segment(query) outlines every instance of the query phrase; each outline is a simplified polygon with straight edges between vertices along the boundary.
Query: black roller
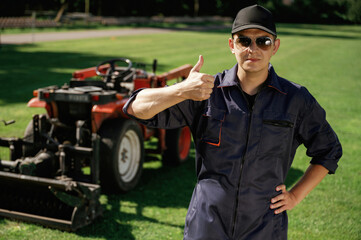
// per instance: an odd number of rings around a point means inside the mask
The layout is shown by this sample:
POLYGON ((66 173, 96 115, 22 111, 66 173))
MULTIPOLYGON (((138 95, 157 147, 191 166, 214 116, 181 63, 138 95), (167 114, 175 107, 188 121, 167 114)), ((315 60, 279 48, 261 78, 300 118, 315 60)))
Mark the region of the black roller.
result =
POLYGON ((100 204, 98 200, 100 195, 100 186, 98 185, 75 182, 70 180, 58 180, 43 178, 29 176, 11 173, 0 172, 0 216, 12 218, 41 224, 47 226, 70 231, 74 231, 83 226, 87 225, 102 213, 100 204))

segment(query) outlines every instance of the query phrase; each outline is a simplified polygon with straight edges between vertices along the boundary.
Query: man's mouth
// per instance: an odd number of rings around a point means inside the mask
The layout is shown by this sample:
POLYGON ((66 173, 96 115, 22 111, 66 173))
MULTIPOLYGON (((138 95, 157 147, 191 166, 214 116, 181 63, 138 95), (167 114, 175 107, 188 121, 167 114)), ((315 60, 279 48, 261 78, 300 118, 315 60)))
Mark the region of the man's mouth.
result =
POLYGON ((255 62, 260 60, 257 58, 247 58, 247 61, 255 62))

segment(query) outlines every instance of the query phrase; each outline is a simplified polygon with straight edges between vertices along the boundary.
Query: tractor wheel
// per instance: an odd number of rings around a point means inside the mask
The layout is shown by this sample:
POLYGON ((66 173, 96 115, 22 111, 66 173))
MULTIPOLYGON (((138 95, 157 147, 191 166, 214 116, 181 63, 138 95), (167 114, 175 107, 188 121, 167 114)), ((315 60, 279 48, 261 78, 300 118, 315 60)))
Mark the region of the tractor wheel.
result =
POLYGON ((166 149, 163 154, 162 158, 163 164, 168 165, 178 165, 186 161, 188 158, 191 146, 191 133, 188 127, 183 127, 183 128, 167 130, 166 133, 166 149))
POLYGON ((140 179, 142 171, 144 158, 144 146, 143 137, 139 126, 134 120, 119 120, 105 123, 99 133, 101 139, 100 172, 100 176, 102 188, 109 192, 126 192, 132 189, 136 186, 140 179))

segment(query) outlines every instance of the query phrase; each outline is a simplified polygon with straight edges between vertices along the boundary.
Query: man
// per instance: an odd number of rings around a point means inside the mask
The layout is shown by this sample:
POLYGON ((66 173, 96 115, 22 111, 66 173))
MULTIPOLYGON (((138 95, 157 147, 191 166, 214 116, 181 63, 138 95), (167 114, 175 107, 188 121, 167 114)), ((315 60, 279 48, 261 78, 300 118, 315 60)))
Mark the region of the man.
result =
POLYGON ((268 10, 258 5, 254 5, 240 10, 235 19, 232 28, 232 37, 228 42, 231 51, 235 56, 237 63, 233 68, 215 76, 199 73, 204 62, 202 55, 191 71, 189 77, 181 83, 161 89, 147 89, 136 92, 124 107, 124 111, 132 117, 151 127, 172 128, 189 126, 192 132, 196 151, 197 184, 194 190, 186 218, 184 239, 238 239, 287 239, 287 218, 286 211, 294 207, 329 173, 334 173, 337 167, 337 163, 342 154, 341 146, 335 133, 325 119, 325 112, 305 88, 277 76, 269 61, 277 51, 280 45, 272 15, 268 10), (312 158, 310 165, 301 179, 290 191, 286 190, 284 182, 291 165, 297 148, 301 143, 307 147, 307 155, 312 158))

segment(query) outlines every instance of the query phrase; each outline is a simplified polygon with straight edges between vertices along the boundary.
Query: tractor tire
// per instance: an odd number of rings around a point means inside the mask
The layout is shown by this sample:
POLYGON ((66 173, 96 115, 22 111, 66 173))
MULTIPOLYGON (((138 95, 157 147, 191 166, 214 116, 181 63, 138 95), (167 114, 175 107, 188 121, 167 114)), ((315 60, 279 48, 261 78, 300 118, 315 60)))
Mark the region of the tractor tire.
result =
POLYGON ((136 187, 140 179, 142 173, 144 158, 144 147, 143 136, 139 125, 134 120, 128 120, 123 119, 104 123, 99 132, 101 138, 100 155, 100 179, 102 188, 107 192, 116 193, 129 191, 136 187))
POLYGON ((175 166, 179 165, 183 163, 188 159, 191 146, 191 133, 189 128, 188 127, 184 127, 182 128, 166 130, 166 149, 163 154, 162 159, 163 164, 166 165, 171 166, 175 166))

